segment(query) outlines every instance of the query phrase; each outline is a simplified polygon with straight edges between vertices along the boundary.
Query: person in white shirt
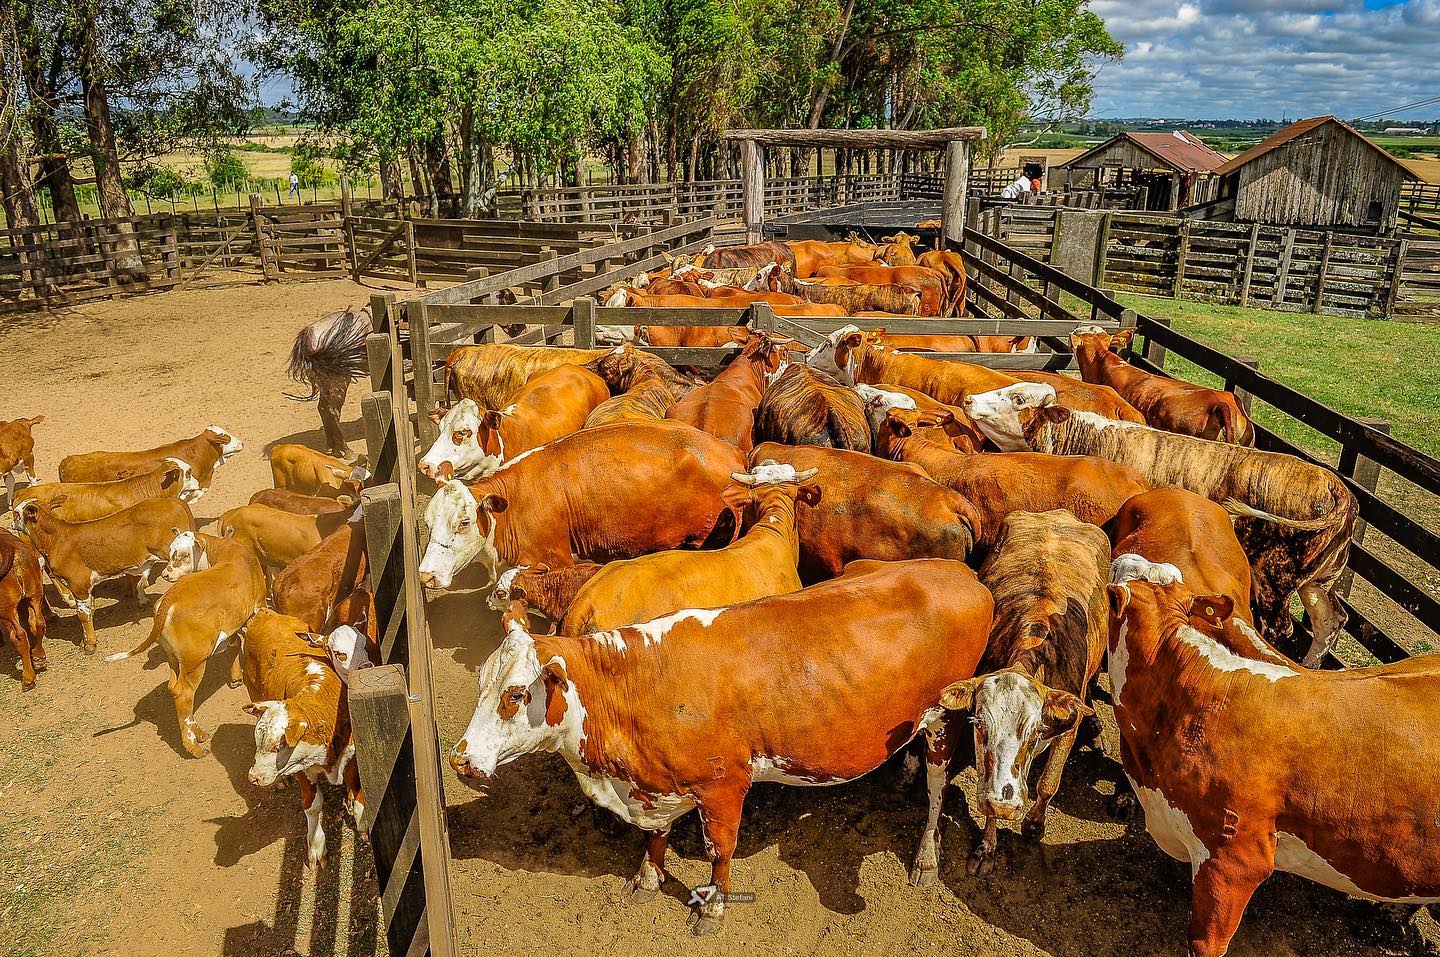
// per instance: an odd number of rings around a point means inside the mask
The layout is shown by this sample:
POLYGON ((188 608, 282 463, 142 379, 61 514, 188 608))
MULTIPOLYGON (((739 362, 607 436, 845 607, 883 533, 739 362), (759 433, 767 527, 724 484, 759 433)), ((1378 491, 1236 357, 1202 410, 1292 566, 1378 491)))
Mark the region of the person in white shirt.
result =
POLYGON ((294 197, 298 197, 299 191, 299 179, 298 174, 292 172, 289 177, 289 196, 294 197))
POLYGON ((1033 188, 1031 176, 1022 173, 1017 179, 1001 191, 1000 198, 1007 200, 1018 200, 1023 193, 1031 192, 1033 188))

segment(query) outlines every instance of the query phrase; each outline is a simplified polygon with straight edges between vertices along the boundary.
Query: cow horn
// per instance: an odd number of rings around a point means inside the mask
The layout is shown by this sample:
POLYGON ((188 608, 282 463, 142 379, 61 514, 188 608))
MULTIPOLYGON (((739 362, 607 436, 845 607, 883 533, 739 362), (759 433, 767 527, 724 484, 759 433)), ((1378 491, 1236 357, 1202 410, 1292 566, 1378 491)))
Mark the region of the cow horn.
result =
POLYGON ((812 468, 796 474, 796 482, 805 482, 815 477, 819 474, 819 468, 812 468))
POLYGON ((743 472, 731 472, 731 479, 741 485, 752 488, 759 484, 759 479, 755 476, 751 474, 743 472))

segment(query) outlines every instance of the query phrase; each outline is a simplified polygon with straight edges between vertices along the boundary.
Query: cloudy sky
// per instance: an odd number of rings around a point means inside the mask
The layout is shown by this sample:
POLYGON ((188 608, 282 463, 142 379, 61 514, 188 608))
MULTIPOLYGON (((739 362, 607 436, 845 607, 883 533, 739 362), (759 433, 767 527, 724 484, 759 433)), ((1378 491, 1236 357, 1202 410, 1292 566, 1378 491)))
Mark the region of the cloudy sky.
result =
MULTIPOLYGON (((1241 118, 1299 118, 1328 112, 1352 118, 1440 95, 1440 0, 1092 0, 1092 6, 1127 49, 1123 62, 1103 65, 1091 114, 1097 117, 1145 116, 1241 118)), ((1392 115, 1431 118, 1440 116, 1440 103, 1392 115)))

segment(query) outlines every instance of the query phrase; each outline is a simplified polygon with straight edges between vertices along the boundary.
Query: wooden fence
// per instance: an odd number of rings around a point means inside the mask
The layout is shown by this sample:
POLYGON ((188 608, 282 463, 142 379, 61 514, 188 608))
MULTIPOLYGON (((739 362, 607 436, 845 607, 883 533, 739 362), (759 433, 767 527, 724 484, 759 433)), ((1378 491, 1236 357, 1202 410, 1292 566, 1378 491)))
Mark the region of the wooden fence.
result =
MULTIPOLYGON (((1148 295, 1332 315, 1422 320, 1440 318, 1440 239, 1367 237, 1335 231, 1317 231, 1275 226, 1211 222, 1112 210, 1088 215, 1101 217, 1096 226, 1085 229, 1086 241, 1098 228, 1099 242, 1093 272, 1083 277, 1105 288, 1148 295)), ((1067 224, 1078 225, 1086 214, 1064 209, 1012 206, 994 211, 986 226, 987 233, 1048 262, 1055 259, 1066 242, 1067 224)))

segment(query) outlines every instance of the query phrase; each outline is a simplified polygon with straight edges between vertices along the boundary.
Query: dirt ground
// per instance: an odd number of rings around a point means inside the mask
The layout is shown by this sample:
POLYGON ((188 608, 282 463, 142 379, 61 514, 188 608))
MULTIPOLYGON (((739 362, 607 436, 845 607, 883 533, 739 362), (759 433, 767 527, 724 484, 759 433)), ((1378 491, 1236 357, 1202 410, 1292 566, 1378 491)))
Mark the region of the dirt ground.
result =
MULTIPOLYGON (((1026 844, 1013 830, 1002 833, 1002 867, 988 880, 965 876, 965 858, 979 834, 964 802, 974 774, 961 774, 944 833, 942 881, 932 888, 910 889, 905 876, 924 818, 923 786, 898 787, 894 768, 836 789, 756 787, 747 801, 732 889, 756 894, 755 904, 734 904, 719 935, 695 940, 686 930, 688 889, 707 882, 708 870, 693 823, 676 827, 664 896, 639 906, 620 900, 642 851, 638 832, 602 833, 563 761, 539 755, 506 767, 484 797, 446 776, 457 920, 465 954, 506 952, 739 955, 744 953, 1129 956, 1182 954, 1189 899, 1188 867, 1163 856, 1138 823, 1117 824, 1104 813, 1114 763, 1097 751, 1075 755, 1041 844, 1026 844)), ((62 608, 46 642, 51 665, 34 692, 20 693, 13 652, 0 650, 0 706, 9 716, 0 738, 0 955, 371 955, 382 952, 368 858, 339 812, 338 791, 327 804, 326 827, 336 854, 318 879, 303 874, 303 820, 295 791, 262 791, 247 784, 254 721, 240 711, 245 692, 224 686, 228 659, 216 660, 201 693, 196 719, 214 734, 214 755, 192 760, 181 750, 161 655, 107 666, 102 656, 137 644, 151 626, 148 611, 105 597, 96 608, 102 655, 83 656, 74 612, 62 608)), ((51 479, 63 454, 96 448, 138 448, 219 423, 247 442, 196 509, 206 523, 268 483, 267 446, 280 440, 320 444, 314 406, 289 401, 283 363, 293 334, 305 321, 366 296, 361 286, 333 282, 186 291, 3 320, 0 335, 0 418, 45 414, 36 434, 40 474, 51 479)), ((1425 946, 1386 910, 1280 874, 1260 889, 1231 951, 1243 957, 1412 954, 1425 946)), ((474 672, 498 642, 496 615, 484 608, 473 577, 431 602, 442 747, 457 739, 474 706, 474 672)), ((354 448, 362 444, 354 391, 344 419, 354 448)), ((1419 917, 1428 940, 1440 941, 1432 919, 1419 917)), ((1110 756, 1117 742, 1104 707, 1110 756)))

